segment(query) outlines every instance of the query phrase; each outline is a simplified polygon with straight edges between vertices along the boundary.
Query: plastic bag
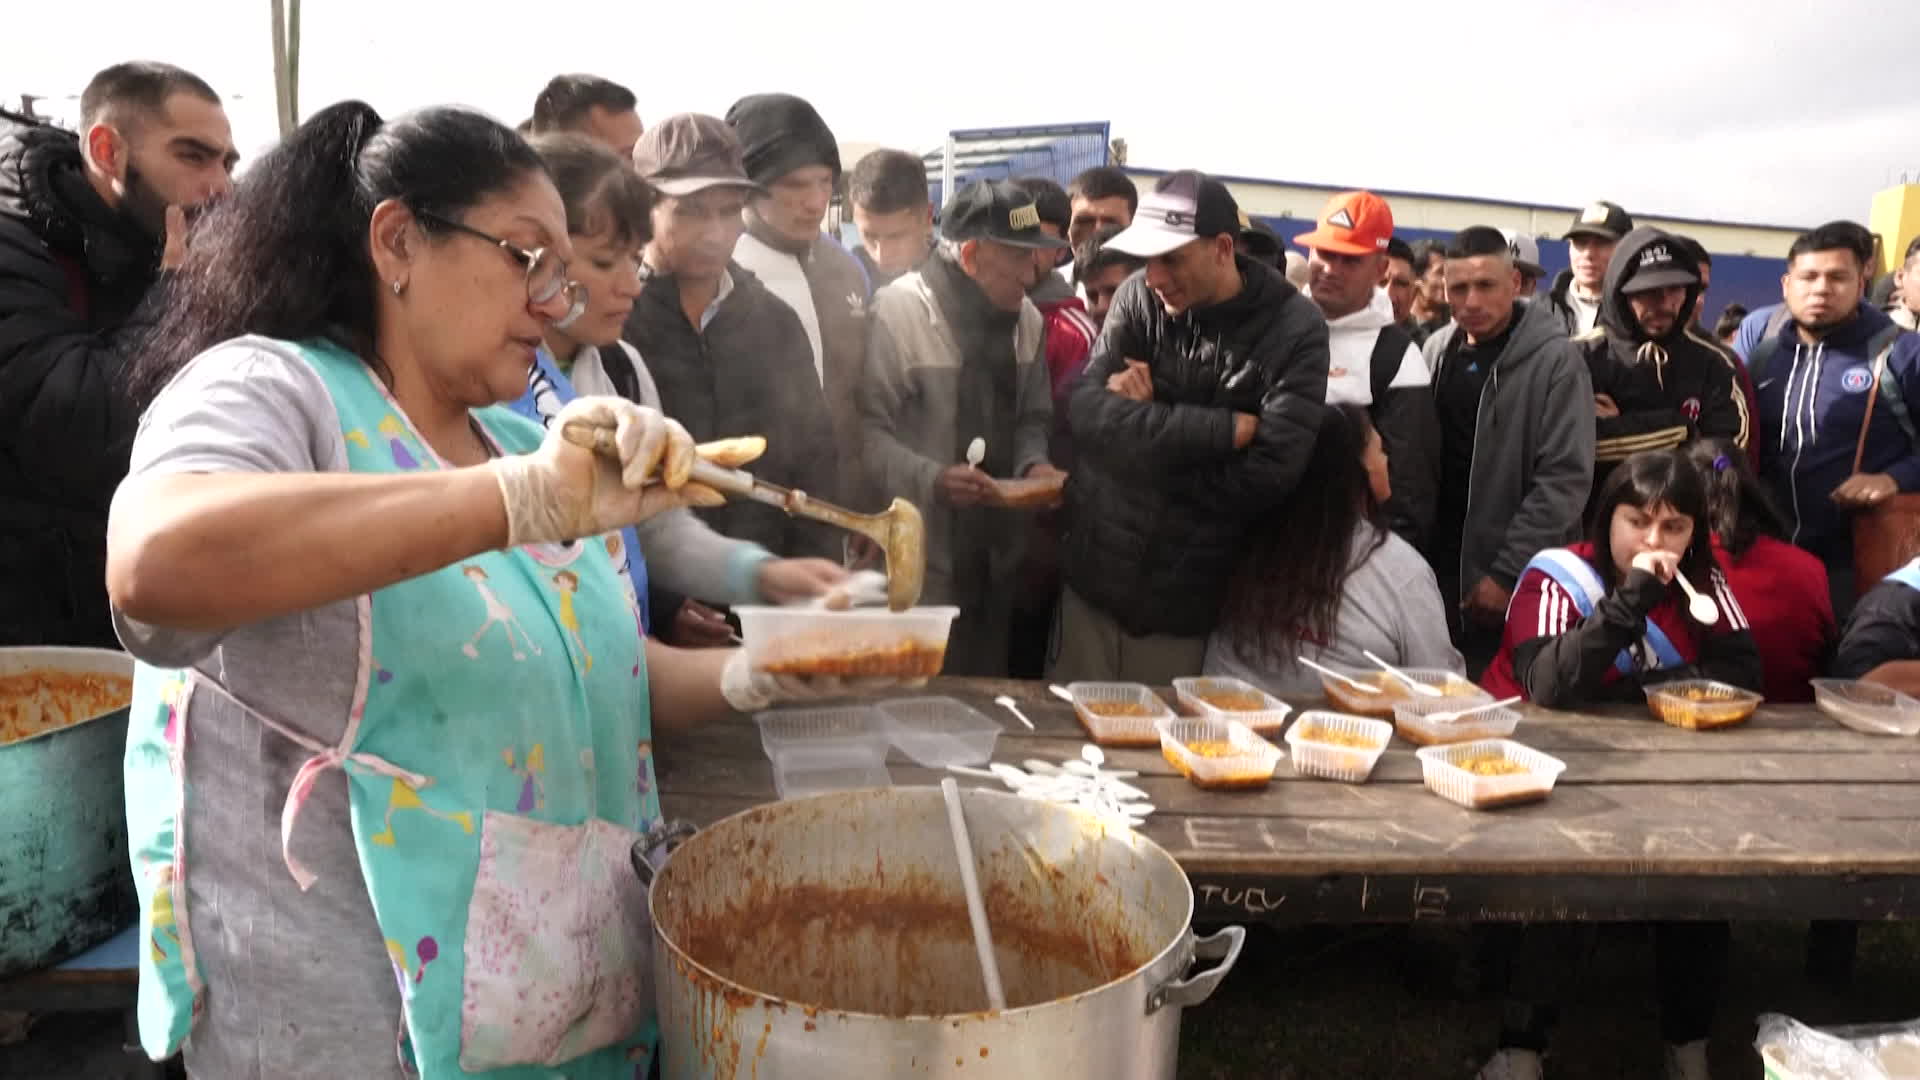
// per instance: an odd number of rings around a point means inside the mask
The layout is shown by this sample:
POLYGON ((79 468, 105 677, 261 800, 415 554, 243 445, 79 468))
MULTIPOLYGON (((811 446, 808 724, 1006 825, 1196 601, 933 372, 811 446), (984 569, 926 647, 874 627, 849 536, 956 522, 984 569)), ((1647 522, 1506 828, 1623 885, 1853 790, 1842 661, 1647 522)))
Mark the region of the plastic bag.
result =
POLYGON ((1767 1080, 1920 1080, 1920 1019, 1892 1024, 1844 1026, 1817 1030, 1780 1014, 1764 1014, 1758 1018, 1759 1030, 1755 1044, 1762 1056, 1767 1080))

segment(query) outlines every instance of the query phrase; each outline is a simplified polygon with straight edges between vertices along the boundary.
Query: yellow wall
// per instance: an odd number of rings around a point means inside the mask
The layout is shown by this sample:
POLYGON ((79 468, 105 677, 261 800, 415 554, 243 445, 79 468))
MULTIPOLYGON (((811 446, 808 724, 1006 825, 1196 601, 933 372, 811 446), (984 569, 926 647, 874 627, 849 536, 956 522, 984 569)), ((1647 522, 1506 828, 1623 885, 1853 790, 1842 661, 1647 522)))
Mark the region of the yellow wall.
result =
MULTIPOLYGON (((1389 195, 1396 226, 1449 232, 1480 224, 1536 235, 1546 242, 1556 242, 1572 221, 1573 212, 1566 208, 1516 206, 1455 197, 1389 195)), ((1635 215, 1636 224, 1651 225, 1692 236, 1714 253, 1783 258, 1800 229, 1681 221, 1635 215)), ((1243 212, 1257 216, 1314 220, 1332 193, 1323 188, 1259 181, 1229 181, 1228 185, 1243 212)), ((1135 172, 1134 178, 1143 190, 1151 190, 1154 176, 1135 172)), ((1915 199, 1915 213, 1920 216, 1920 199, 1915 199)))
POLYGON ((1892 187, 1875 193, 1871 205, 1870 228, 1882 239, 1882 273, 1898 269, 1907 245, 1920 231, 1920 183, 1892 187))

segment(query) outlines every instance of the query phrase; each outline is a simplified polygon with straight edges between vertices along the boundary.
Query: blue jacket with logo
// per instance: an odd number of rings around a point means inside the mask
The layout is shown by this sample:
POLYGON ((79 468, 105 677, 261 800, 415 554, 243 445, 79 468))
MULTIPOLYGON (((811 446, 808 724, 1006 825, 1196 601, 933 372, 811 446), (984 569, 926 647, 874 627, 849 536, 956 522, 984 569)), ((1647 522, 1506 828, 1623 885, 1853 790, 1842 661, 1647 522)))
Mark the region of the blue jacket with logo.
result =
MULTIPOLYGON (((1832 501, 1831 493, 1852 474, 1854 457, 1873 381, 1872 340, 1894 324, 1885 313, 1863 302, 1855 318, 1832 331, 1813 346, 1803 343, 1790 317, 1779 327, 1776 346, 1753 374, 1760 408, 1763 475, 1794 523, 1793 542, 1831 561, 1851 564, 1851 535, 1846 512, 1832 501)), ((1896 389, 1911 413, 1920 410, 1920 336, 1907 331, 1895 339, 1887 363, 1886 380, 1876 400, 1861 463, 1861 472, 1890 474, 1902 492, 1920 492, 1920 451, 1894 412, 1889 392, 1896 389)), ((1751 365, 1760 341, 1745 333, 1753 347, 1742 353, 1751 365)))

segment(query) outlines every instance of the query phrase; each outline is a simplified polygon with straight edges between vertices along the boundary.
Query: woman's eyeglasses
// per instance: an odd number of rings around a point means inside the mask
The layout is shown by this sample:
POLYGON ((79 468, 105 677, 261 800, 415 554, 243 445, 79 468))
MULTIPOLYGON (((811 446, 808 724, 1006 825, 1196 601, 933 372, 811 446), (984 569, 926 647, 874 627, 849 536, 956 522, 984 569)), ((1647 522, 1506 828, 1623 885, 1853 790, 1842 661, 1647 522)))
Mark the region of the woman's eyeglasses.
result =
POLYGON ((588 292, 586 286, 568 279, 568 264, 545 248, 529 250, 466 224, 429 212, 416 210, 414 216, 442 227, 466 234, 496 246, 524 268, 527 297, 531 305, 543 305, 564 294, 569 299, 570 311, 558 322, 563 325, 576 319, 585 309, 588 292))

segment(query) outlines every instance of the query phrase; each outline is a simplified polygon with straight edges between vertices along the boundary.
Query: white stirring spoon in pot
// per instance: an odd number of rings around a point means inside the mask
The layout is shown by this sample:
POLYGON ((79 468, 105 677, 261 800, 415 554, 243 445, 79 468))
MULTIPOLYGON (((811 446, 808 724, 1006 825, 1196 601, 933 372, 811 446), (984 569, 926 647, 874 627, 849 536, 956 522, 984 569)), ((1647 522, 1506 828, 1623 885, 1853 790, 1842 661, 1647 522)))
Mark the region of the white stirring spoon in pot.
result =
POLYGON ((1382 671, 1398 680, 1418 695, 1430 697, 1444 697, 1441 690, 1414 679, 1381 659, 1370 651, 1363 651, 1363 655, 1370 661, 1379 666, 1382 671))
POLYGON ((1360 682, 1346 675, 1308 659, 1303 656, 1298 656, 1299 662, 1323 675, 1336 679, 1361 692, 1376 695, 1383 692, 1379 687, 1360 682))
POLYGON ((1718 606, 1714 600, 1696 590, 1681 571, 1675 567, 1675 578, 1689 598, 1689 613, 1694 620, 1704 625, 1712 626, 1718 622, 1720 614, 1718 606))

